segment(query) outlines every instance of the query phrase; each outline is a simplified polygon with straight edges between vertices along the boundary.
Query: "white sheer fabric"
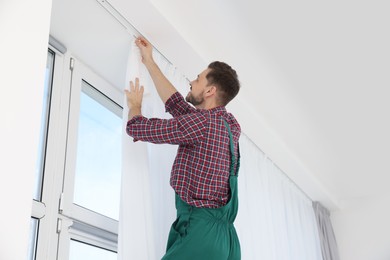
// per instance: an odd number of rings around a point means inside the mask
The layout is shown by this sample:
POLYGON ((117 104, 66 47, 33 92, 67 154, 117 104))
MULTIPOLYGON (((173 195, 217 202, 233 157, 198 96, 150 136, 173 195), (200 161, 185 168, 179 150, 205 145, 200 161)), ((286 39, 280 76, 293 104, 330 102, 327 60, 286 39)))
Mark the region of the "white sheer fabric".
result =
POLYGON ((235 223, 241 243, 242 259, 293 260, 322 260, 319 237, 314 212, 312 208, 312 203, 281 170, 274 165, 272 161, 243 134, 240 139, 241 159, 241 166, 238 179, 239 187, 239 212, 235 223))
MULTIPOLYGON (((122 177, 121 200, 119 224, 118 259, 126 260, 130 259, 151 260, 160 259, 164 253, 170 227, 176 216, 176 212, 174 204, 174 193, 169 184, 170 171, 176 154, 177 146, 169 145, 157 145, 140 142, 134 143, 125 131, 128 109, 124 101, 123 117, 122 168, 122 177)), ((130 51, 128 65, 128 74, 126 78, 126 89, 129 84, 128 82, 136 77, 140 77, 140 82, 145 88, 142 111, 144 116, 148 117, 169 118, 169 114, 165 113, 165 108, 156 91, 149 74, 140 60, 139 50, 134 44, 130 51)), ((177 69, 167 62, 163 56, 156 52, 153 57, 162 71, 182 94, 188 92, 189 86, 187 81, 177 69)))
MULTIPOLYGON (((241 169, 239 175, 239 197, 240 205, 239 212, 236 222, 236 227, 241 241, 242 259, 293 260, 322 260, 318 233, 311 201, 243 134, 240 142, 241 156, 241 169)), ((119 228, 118 259, 125 260, 131 259, 150 260, 160 259, 164 254, 170 225, 175 220, 174 193, 169 184, 170 170, 178 147, 170 145, 156 145, 139 142, 133 143, 132 139, 123 131, 123 159, 121 204, 119 228)), ((129 56, 128 73, 126 83, 138 76, 141 83, 145 87, 145 91, 142 111, 145 116, 152 117, 166 118, 171 116, 165 113, 165 109, 144 66, 141 64, 138 49, 133 45, 129 56)), ((177 89, 183 94, 188 93, 188 83, 183 76, 158 53, 154 53, 156 63, 177 89)), ((123 130, 127 122, 127 108, 125 104, 123 116, 123 130)))
POLYGON ((328 209, 327 209, 319 202, 313 202, 313 209, 316 217, 317 225, 319 232, 319 237, 320 237, 323 260, 340 260, 339 252, 338 247, 335 236, 330 217, 330 213, 328 209))

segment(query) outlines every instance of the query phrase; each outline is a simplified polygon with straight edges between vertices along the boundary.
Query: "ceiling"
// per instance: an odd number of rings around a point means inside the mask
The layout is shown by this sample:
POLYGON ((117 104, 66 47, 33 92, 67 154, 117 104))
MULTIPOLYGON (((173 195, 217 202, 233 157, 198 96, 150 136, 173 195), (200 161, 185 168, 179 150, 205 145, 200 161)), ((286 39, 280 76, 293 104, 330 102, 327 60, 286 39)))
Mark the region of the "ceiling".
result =
MULTIPOLYGON (((262 1, 204 0, 190 1, 168 0, 108 0, 114 7, 191 79, 212 60, 224 60, 237 70, 242 86, 240 94, 228 108, 238 117, 246 134, 301 187, 308 183, 330 198, 334 202, 326 204, 333 209, 339 208, 340 202, 369 197, 389 195, 388 186, 390 179, 389 149, 390 145, 390 47, 390 28, 389 4, 384 1, 328 1, 324 2, 302 1, 262 1), (305 172, 300 175, 293 172, 305 172)), ((115 19, 95 0, 75 1, 53 0, 51 34, 82 60, 120 89, 126 74, 126 64, 129 44, 133 39, 115 19)), ((310 188, 304 188, 310 195, 310 188)))

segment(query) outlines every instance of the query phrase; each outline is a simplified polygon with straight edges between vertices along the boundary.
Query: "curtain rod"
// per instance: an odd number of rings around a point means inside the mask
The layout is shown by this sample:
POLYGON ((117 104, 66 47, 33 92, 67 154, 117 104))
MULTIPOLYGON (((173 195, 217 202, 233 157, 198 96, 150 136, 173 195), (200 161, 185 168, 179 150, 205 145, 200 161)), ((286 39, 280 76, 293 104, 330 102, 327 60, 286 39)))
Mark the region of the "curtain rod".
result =
MULTIPOLYGON (((129 34, 136 38, 139 36, 141 36, 145 38, 140 32, 114 7, 106 0, 96 0, 105 10, 123 26, 129 34)), ((152 44, 152 46, 169 64, 175 67, 177 67, 163 54, 152 44)))

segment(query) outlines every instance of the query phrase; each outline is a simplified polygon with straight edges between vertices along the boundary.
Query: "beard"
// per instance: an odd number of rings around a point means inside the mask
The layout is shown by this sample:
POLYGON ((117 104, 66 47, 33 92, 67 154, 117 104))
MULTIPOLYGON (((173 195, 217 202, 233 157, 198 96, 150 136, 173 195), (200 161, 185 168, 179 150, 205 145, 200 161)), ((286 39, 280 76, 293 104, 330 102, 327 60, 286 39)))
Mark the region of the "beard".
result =
POLYGON ((204 102, 204 98, 200 95, 197 97, 195 97, 190 91, 187 95, 185 100, 195 106, 195 107, 203 103, 204 102))

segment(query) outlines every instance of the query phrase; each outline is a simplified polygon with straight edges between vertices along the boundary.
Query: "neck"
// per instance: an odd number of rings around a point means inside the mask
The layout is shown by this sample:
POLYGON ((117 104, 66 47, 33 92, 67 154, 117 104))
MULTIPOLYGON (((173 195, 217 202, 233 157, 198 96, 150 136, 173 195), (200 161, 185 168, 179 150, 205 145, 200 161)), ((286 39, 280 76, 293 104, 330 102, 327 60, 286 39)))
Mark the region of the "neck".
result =
POLYGON ((204 100, 204 102, 196 106, 194 106, 198 109, 204 109, 209 110, 219 106, 221 106, 214 101, 216 100, 212 100, 210 99, 208 100, 204 100))

